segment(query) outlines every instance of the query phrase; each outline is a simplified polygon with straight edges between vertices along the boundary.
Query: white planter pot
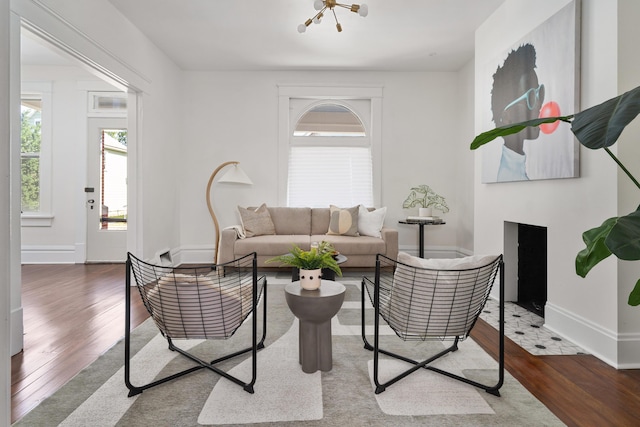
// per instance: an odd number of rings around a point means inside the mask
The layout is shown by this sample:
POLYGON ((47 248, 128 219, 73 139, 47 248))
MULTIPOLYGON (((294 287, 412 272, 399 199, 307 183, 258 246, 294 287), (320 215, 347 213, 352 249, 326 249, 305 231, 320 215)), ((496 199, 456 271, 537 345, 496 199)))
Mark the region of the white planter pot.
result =
POLYGON ((428 207, 430 208, 419 208, 419 216, 424 217, 431 217, 432 215, 432 208, 428 207))
POLYGON ((303 289, 308 290, 315 290, 319 288, 321 284, 321 269, 311 270, 305 270, 301 269, 299 274, 300 278, 300 284, 303 289))

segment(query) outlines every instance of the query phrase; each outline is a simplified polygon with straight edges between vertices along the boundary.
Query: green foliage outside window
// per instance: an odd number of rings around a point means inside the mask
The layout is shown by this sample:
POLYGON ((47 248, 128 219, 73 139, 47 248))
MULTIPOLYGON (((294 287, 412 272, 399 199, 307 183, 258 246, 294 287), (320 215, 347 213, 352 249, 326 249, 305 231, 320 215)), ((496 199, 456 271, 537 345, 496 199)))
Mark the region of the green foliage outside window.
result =
POLYGON ((40 208, 40 160, 41 138, 41 122, 35 118, 39 118, 40 112, 32 109, 23 107, 21 115, 21 178, 22 191, 21 206, 23 212, 37 212, 40 208))
POLYGON ((127 131, 125 130, 117 130, 119 131, 111 130, 105 130, 105 133, 109 135, 113 138, 120 142, 122 145, 127 146, 127 131))

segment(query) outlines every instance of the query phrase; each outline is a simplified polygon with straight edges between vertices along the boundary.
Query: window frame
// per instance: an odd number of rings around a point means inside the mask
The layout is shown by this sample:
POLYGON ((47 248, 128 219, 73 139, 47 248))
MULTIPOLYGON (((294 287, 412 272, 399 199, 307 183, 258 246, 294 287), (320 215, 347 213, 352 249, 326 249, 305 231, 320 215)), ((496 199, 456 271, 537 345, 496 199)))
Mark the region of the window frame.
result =
POLYGON ((52 211, 52 129, 53 125, 52 121, 53 117, 52 110, 52 82, 22 82, 20 100, 30 97, 39 97, 41 100, 41 142, 39 162, 40 184, 40 207, 38 211, 21 213, 21 226, 26 227, 51 227, 53 223, 54 215, 52 211))
POLYGON ((299 117, 292 117, 291 99, 309 99, 311 104, 318 101, 331 102, 341 104, 345 100, 348 107, 348 100, 362 99, 370 101, 370 117, 363 117, 359 114, 367 133, 371 149, 372 161, 373 198, 375 207, 380 205, 382 199, 381 194, 381 158, 382 86, 346 86, 342 87, 334 86, 315 86, 279 85, 279 134, 277 199, 280 206, 287 206, 287 194, 289 146, 293 131, 299 117))

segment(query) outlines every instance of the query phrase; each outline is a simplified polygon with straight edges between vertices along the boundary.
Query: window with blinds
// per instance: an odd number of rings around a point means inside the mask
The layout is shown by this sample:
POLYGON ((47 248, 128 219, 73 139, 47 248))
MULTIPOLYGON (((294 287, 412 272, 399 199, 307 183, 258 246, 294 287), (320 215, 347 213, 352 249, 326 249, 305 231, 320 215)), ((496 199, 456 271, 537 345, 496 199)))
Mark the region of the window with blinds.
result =
POLYGON ((372 157, 370 140, 362 122, 354 112, 345 106, 332 102, 313 106, 304 113, 297 122, 290 139, 288 170, 287 195, 288 206, 297 207, 327 207, 331 204, 343 207, 359 205, 374 206, 373 194, 372 157))

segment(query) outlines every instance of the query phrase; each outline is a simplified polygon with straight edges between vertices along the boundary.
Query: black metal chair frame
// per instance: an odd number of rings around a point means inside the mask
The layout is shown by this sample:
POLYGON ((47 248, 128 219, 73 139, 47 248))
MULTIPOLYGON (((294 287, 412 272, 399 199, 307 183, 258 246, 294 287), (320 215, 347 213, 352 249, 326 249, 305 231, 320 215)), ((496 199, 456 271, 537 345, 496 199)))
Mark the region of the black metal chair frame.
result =
MULTIPOLYGON (((257 351, 263 348, 266 335, 267 315, 267 282, 265 276, 257 277, 257 254, 253 253, 224 264, 201 267, 170 267, 155 265, 145 262, 128 253, 126 264, 125 297, 126 308, 125 323, 125 383, 129 391, 129 397, 139 394, 145 390, 202 369, 208 369, 239 385, 249 393, 254 393, 254 386, 257 376, 257 351), (222 281, 240 283, 251 286, 251 305, 237 325, 230 326, 231 330, 226 330, 223 336, 192 336, 187 332, 179 339, 229 339, 251 314, 252 337, 250 346, 208 362, 201 359, 176 345, 174 340, 179 338, 170 336, 164 323, 162 310, 149 299, 149 290, 157 286, 159 291, 159 280, 163 277, 173 277, 173 283, 177 288, 176 277, 192 276, 196 278, 202 278, 204 273, 210 274, 217 271, 213 277, 222 281), (131 324, 131 299, 132 275, 145 306, 168 343, 169 350, 177 352, 196 363, 195 366, 140 386, 133 385, 130 380, 131 324), (252 360, 252 377, 248 383, 215 366, 221 362, 250 352, 252 360), (258 340, 257 326, 258 306, 262 296, 262 337, 258 340)), ((167 316, 173 315, 173 322, 188 321, 181 318, 183 308, 178 302, 167 316)), ((203 304, 201 290, 197 290, 197 304, 203 304)), ((202 323, 206 322, 205 317, 210 318, 213 308, 209 307, 208 316, 202 315, 202 323)), ((222 296, 218 295, 217 304, 222 305, 222 296)), ((227 328, 224 323, 216 327, 227 328)), ((224 322, 224 314, 218 320, 224 322)), ((208 291, 210 299, 212 291, 208 291)), ((174 295, 179 295, 177 290, 174 295)))
POLYGON ((480 388, 493 395, 500 396, 499 390, 502 386, 504 381, 504 264, 502 254, 493 263, 491 276, 486 295, 470 326, 464 335, 430 337, 404 336, 394 329, 395 334, 403 340, 453 339, 452 345, 440 352, 422 361, 417 361, 390 351, 380 348, 379 338, 380 332, 380 319, 381 315, 380 308, 380 292, 381 274, 392 275, 398 265, 436 274, 443 271, 447 272, 453 270, 435 270, 423 269, 403 264, 379 254, 377 256, 374 282, 368 277, 363 277, 361 287, 362 333, 364 348, 374 352, 374 374, 375 394, 381 393, 389 386, 422 368, 426 369, 480 388), (429 365, 441 357, 458 350, 458 343, 468 337, 479 316, 489 296, 490 291, 497 275, 499 275, 499 323, 498 338, 499 342, 498 363, 498 382, 494 385, 486 385, 429 365), (412 367, 384 383, 379 382, 379 357, 380 353, 413 365, 412 367), (365 292, 369 294, 370 300, 374 308, 374 342, 372 346, 368 340, 365 333, 365 292), (370 286, 374 288, 373 295, 371 295, 370 286))

